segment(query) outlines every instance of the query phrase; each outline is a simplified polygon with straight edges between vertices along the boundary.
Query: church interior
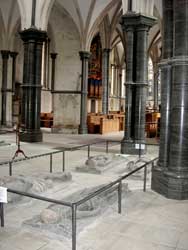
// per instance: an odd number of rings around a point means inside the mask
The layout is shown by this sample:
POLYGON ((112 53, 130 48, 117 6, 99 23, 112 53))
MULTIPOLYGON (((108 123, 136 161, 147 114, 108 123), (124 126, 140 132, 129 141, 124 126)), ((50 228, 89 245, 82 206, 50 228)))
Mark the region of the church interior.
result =
POLYGON ((144 249, 157 250, 188 250, 188 114, 188 0, 0 0, 0 162, 0 250, 121 250, 140 250, 144 249))

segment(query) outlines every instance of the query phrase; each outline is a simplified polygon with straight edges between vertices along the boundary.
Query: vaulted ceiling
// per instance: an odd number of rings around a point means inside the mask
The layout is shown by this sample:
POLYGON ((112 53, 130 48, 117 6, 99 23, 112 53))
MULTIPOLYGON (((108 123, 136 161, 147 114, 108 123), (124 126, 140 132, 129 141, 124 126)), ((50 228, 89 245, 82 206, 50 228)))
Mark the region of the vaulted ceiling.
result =
MULTIPOLYGON (((55 4, 59 5, 67 11, 76 25, 82 39, 82 50, 88 50, 92 39, 96 33, 100 31, 102 40, 103 47, 112 47, 119 43, 123 38, 121 28, 119 24, 119 19, 121 15, 127 11, 127 0, 56 0, 36 0, 36 6, 35 23, 36 27, 43 30, 47 29, 50 13, 53 6, 55 4)), ((29 28, 31 24, 31 20, 32 0, 0 0, 0 21, 2 24, 0 27, 0 31, 7 34, 7 37, 3 39, 6 41, 11 36, 13 31, 20 21, 21 19, 21 29, 29 28)), ((159 23, 154 27, 150 33, 150 40, 151 42, 159 30, 161 25, 162 7, 162 0, 133 0, 133 10, 151 14, 153 13, 159 19, 159 23), (153 8, 153 3, 156 6, 153 8)))

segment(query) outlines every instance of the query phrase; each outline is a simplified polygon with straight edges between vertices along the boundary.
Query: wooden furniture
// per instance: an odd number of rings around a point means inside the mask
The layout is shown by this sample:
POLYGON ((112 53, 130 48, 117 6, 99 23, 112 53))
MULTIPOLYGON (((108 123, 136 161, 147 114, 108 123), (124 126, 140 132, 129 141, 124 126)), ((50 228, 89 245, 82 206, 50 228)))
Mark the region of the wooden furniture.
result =
POLYGON ((102 134, 119 131, 124 130, 124 115, 123 113, 119 113, 115 112, 113 113, 109 113, 109 115, 105 115, 93 113, 88 114, 87 122, 88 126, 88 133, 92 133, 93 134, 98 133, 102 134))
POLYGON ((117 118, 112 118, 110 119, 108 118, 104 118, 100 120, 100 134, 103 134, 113 132, 119 131, 119 119, 117 118))
POLYGON ((125 127, 125 113, 120 111, 110 111, 109 114, 113 115, 114 118, 118 118, 119 120, 119 131, 124 131, 125 127))
POLYGON ((96 133, 100 133, 100 119, 102 119, 106 116, 104 115, 97 114, 93 113, 89 113, 91 114, 88 114, 87 120, 88 128, 88 133, 94 134, 96 133))
POLYGON ((159 132, 158 131, 159 125, 160 113, 156 112, 151 112, 153 113, 146 113, 146 135, 148 138, 157 137, 159 136, 159 132))
POLYGON ((41 113, 40 118, 40 126, 42 127, 51 128, 53 125, 53 114, 51 113, 41 113))

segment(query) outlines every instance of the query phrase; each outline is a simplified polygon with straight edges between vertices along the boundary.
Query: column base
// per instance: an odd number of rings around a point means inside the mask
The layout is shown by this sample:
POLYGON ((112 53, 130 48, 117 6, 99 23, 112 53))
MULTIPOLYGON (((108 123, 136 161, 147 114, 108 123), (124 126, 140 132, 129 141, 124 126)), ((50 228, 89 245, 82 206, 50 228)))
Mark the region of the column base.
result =
POLYGON ((142 141, 142 144, 141 142, 131 141, 122 140, 121 145, 121 154, 139 155, 143 155, 146 154, 146 147, 145 142, 142 141))
POLYGON ((88 134, 88 128, 86 127, 80 127, 80 125, 78 130, 79 134, 88 134))
POLYGON ((187 173, 183 175, 178 173, 170 172, 155 166, 152 170, 152 181, 151 186, 152 190, 153 190, 166 197, 171 199, 182 200, 188 199, 188 173, 187 173))
POLYGON ((20 141, 25 142, 42 142, 43 137, 42 134, 41 130, 35 130, 31 131, 25 131, 22 133, 20 133, 20 141))

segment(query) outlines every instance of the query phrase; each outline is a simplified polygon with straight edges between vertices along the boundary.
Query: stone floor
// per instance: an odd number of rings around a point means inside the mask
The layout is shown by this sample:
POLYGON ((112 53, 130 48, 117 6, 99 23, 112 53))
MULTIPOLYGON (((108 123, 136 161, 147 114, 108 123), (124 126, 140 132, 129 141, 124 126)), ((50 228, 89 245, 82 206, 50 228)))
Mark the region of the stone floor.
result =
MULTIPOLYGON (((169 200, 150 190, 150 182, 147 183, 147 192, 142 192, 143 182, 142 180, 127 179, 125 183, 128 183, 129 190, 122 202, 122 213, 118 215, 116 202, 107 209, 105 213, 99 215, 91 220, 77 220, 77 224, 85 222, 84 230, 80 231, 77 237, 77 250, 84 250, 164 250, 188 250, 188 201, 181 201, 169 200)), ((42 209, 50 205, 44 202, 33 200, 28 203, 23 203, 12 206, 5 204, 5 227, 0 229, 0 250, 67 250, 71 249, 71 239, 63 236, 26 226, 23 222, 30 219, 42 209)), ((72 193, 80 189, 108 183, 117 178, 118 174, 111 171, 107 171, 100 175, 91 174, 76 172, 75 168, 86 161, 87 157, 87 149, 71 152, 66 152, 65 162, 67 171, 71 171, 72 175, 72 181, 63 188, 59 186, 45 193, 46 196, 58 199, 58 197, 72 193)), ((82 136, 80 135, 64 135, 45 133, 43 143, 30 144, 22 143, 21 146, 27 156, 54 151, 58 148, 83 144, 97 140, 107 138, 121 140, 123 133, 115 133, 107 136, 95 135, 82 136)), ((38 173, 38 175, 49 172, 49 156, 38 158, 13 164, 13 174, 31 175, 38 173)), ((15 138, 15 134, 2 134, 0 140, 4 141, 9 144, 0 147, 0 161, 10 160, 16 151, 15 138)), ((62 171, 62 154, 58 154, 53 157, 53 171, 56 172, 62 171)), ((104 145, 91 146, 91 155, 105 154, 104 145)), ((154 146, 149 146, 147 156, 154 157, 158 154, 158 147, 154 146)), ((0 176, 4 176, 8 174, 8 170, 7 166, 0 166, 0 176)), ((109 149, 111 153, 118 153, 120 147, 116 145, 109 149)))

